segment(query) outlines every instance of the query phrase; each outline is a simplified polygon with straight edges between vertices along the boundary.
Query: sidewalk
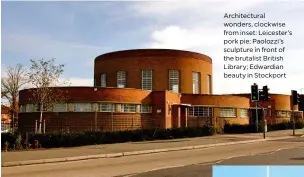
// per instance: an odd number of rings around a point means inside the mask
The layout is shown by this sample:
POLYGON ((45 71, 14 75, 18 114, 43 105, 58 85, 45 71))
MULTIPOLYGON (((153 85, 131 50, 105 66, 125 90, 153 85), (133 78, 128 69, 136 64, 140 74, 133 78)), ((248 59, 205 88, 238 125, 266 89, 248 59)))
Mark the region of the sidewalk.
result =
MULTIPOLYGON (((62 148, 46 149, 25 151, 13 152, 1 152, 2 162, 2 166, 10 166, 6 164, 15 164, 22 161, 38 161, 35 163, 48 163, 46 162, 41 162, 41 159, 56 159, 57 157, 57 161, 70 161, 67 158, 71 160, 80 160, 96 158, 121 156, 124 155, 130 155, 151 153, 168 151, 188 149, 204 148, 207 147, 223 145, 239 143, 248 143, 256 141, 263 141, 263 134, 259 133, 258 134, 254 133, 255 134, 223 135, 210 136, 204 137, 190 138, 180 139, 137 142, 121 143, 115 144, 95 145, 78 147, 68 148, 62 148)), ((277 137, 288 136, 292 134, 292 130, 272 132, 265 134, 269 137, 277 137)), ((297 133, 304 132, 304 129, 296 132, 297 133)), ((56 160, 52 161, 56 163, 56 160)), ((30 162, 26 163, 30 165, 30 162)), ((20 165, 24 163, 19 163, 20 165)))

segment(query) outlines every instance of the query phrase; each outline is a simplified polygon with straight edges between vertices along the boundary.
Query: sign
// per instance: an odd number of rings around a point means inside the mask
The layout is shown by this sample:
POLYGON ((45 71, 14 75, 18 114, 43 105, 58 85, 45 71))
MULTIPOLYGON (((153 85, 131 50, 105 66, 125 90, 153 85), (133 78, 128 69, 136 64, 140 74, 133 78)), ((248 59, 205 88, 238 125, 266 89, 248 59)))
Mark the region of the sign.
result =
POLYGON ((161 109, 157 109, 157 113, 161 113, 161 109))

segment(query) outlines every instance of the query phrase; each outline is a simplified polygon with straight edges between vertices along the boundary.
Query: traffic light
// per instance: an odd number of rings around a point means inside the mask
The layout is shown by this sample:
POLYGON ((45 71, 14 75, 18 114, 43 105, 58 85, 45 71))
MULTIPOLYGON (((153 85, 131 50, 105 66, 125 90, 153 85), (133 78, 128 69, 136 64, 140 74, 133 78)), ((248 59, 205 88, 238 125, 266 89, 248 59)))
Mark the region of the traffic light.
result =
POLYGON ((259 101, 259 94, 258 85, 255 84, 251 86, 251 100, 254 101, 259 101))
POLYGON ((296 90, 292 90, 292 101, 293 105, 298 105, 298 104, 300 101, 300 97, 296 90))
POLYGON ((268 101, 270 99, 269 94, 269 90, 268 86, 263 86, 263 99, 262 97, 263 101, 268 101))

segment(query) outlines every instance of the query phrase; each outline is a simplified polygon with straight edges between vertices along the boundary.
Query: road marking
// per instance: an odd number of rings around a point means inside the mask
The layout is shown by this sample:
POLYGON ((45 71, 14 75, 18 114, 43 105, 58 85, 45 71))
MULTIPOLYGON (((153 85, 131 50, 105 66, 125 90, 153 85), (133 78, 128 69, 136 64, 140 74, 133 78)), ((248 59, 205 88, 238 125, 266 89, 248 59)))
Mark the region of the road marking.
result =
POLYGON ((273 154, 277 152, 283 150, 290 149, 292 148, 281 148, 279 149, 278 149, 269 153, 269 154, 273 154))

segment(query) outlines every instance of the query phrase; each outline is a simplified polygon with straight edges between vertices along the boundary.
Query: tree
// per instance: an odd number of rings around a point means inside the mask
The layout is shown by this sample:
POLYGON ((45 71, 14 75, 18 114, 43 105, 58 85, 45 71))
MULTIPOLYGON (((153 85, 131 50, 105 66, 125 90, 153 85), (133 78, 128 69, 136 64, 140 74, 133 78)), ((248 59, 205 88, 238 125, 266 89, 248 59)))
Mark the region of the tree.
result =
POLYGON ((18 104, 19 90, 21 89, 23 85, 27 83, 26 76, 25 78, 26 70, 21 64, 17 64, 16 66, 8 66, 6 69, 5 73, 6 77, 1 78, 1 98, 4 98, 8 100, 10 105, 10 109, 13 131, 14 129, 16 118, 17 113, 18 115, 18 104))
POLYGON ((40 114, 39 129, 39 133, 41 133, 42 122, 43 118, 43 112, 51 108, 56 104, 64 101, 64 93, 57 87, 59 83, 59 79, 63 72, 64 64, 56 65, 55 63, 55 59, 47 60, 42 59, 37 61, 33 60, 30 60, 31 66, 27 74, 30 83, 34 88, 30 89, 31 93, 31 100, 36 107, 40 114))

